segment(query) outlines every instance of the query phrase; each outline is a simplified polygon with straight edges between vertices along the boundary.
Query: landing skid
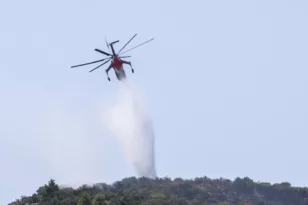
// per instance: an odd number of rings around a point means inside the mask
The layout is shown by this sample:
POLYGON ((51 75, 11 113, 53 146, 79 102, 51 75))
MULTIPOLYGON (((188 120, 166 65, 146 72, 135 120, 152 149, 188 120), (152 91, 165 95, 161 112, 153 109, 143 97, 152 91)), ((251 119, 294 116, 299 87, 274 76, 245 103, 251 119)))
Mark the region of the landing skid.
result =
MULTIPOLYGON (((119 71, 116 71, 115 69, 115 74, 118 80, 121 81, 122 79, 126 79, 126 74, 124 70, 123 69, 119 71)), ((107 73, 107 77, 108 81, 111 81, 109 76, 108 73, 109 72, 105 72, 107 73)), ((134 72, 134 70, 131 65, 131 70, 133 74, 134 72)))
POLYGON ((130 62, 129 64, 131 68, 132 73, 134 73, 134 68, 133 70, 132 66, 130 62))

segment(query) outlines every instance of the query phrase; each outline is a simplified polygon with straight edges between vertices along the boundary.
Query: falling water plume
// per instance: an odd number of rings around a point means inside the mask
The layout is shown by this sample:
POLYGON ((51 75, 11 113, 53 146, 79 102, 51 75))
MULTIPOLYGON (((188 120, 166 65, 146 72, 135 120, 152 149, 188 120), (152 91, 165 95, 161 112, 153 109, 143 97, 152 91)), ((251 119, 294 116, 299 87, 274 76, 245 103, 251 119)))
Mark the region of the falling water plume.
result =
POLYGON ((141 96, 137 94, 137 89, 126 81, 120 85, 116 102, 111 107, 107 116, 108 129, 111 131, 112 135, 116 137, 119 142, 122 146, 127 157, 134 167, 138 177, 156 178, 155 160, 154 139, 155 138, 152 123, 146 111, 144 104, 141 99, 141 96))

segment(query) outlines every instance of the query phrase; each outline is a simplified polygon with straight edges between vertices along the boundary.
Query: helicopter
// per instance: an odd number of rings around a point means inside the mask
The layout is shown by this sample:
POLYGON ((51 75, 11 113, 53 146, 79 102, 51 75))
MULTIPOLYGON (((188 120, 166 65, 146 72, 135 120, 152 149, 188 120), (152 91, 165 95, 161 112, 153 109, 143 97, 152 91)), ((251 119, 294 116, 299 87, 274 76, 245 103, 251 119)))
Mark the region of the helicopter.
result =
POLYGON ((116 53, 113 45, 119 42, 119 40, 108 43, 105 36, 105 38, 106 44, 109 50, 109 53, 106 52, 96 48, 94 50, 109 57, 95 61, 87 63, 71 66, 71 68, 73 68, 83 66, 100 62, 104 62, 91 70, 88 72, 92 72, 110 61, 112 61, 111 62, 107 69, 105 70, 107 75, 108 80, 110 81, 109 72, 111 68, 113 68, 116 76, 119 81, 126 79, 126 74, 122 64, 125 64, 130 65, 132 73, 134 73, 134 70, 130 61, 126 61, 122 59, 124 58, 128 58, 132 56, 120 56, 120 55, 125 53, 151 41, 155 39, 153 38, 132 48, 125 51, 121 53, 122 50, 135 38, 137 34, 136 34, 116 53), (110 54, 110 47, 111 49, 112 54, 110 54))

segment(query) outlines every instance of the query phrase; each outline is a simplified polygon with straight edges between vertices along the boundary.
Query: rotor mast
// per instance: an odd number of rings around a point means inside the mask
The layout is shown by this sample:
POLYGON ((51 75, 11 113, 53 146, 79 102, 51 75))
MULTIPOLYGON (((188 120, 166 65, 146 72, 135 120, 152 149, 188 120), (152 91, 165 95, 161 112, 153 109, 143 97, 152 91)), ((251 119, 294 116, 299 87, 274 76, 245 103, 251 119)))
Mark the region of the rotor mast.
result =
POLYGON ((116 55, 115 51, 113 47, 113 43, 114 44, 119 42, 119 40, 112 42, 109 44, 111 48, 113 56, 117 56, 117 53, 116 55))

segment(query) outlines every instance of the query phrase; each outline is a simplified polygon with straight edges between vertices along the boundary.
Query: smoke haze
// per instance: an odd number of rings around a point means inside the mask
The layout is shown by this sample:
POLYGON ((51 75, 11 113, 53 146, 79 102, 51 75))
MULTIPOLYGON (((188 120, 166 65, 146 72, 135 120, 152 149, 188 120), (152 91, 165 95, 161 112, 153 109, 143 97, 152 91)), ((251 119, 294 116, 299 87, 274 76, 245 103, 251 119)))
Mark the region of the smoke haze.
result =
POLYGON ((155 160, 154 133, 151 121, 148 115, 147 115, 145 107, 140 95, 132 84, 125 81, 125 84, 121 83, 120 87, 117 93, 116 101, 108 108, 108 112, 105 119, 106 121, 107 127, 112 134, 118 141, 121 145, 127 158, 134 167, 138 177, 156 178, 155 160))

